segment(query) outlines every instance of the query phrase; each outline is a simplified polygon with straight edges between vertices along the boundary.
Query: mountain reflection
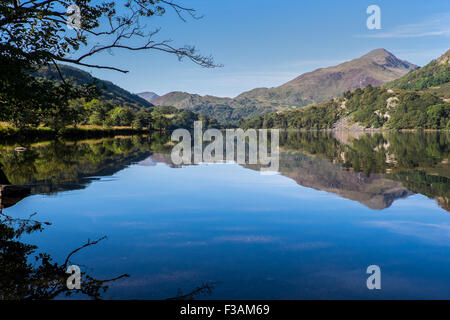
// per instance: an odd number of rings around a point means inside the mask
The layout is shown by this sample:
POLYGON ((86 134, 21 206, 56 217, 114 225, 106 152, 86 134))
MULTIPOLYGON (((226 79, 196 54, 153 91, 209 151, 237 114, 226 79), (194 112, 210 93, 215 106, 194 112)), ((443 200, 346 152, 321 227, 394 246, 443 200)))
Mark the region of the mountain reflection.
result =
POLYGON ((281 160, 280 167, 281 173, 295 179, 299 184, 335 193, 344 197, 358 201, 374 209, 382 209, 390 206, 395 199, 406 197, 415 192, 437 200, 440 206, 448 211, 449 207, 450 189, 449 179, 450 175, 449 156, 449 143, 450 134, 446 132, 425 133, 421 132, 412 133, 370 134, 352 134, 348 132, 318 133, 286 132, 283 136, 284 155, 293 154, 298 150, 309 158, 305 163, 304 159, 299 161, 281 160), (292 177, 290 170, 292 166, 299 167, 296 177, 292 177), (325 158, 329 163, 323 163, 325 158))
MULTIPOLYGON (((283 131, 280 135, 280 174, 295 180, 299 185, 333 193, 345 198, 357 201, 370 208, 379 210, 389 207, 395 200, 419 193, 436 200, 441 207, 449 211, 450 186, 449 145, 450 134, 446 132, 423 133, 425 132, 383 134, 379 133, 317 132, 283 131)), ((169 136, 156 133, 150 136, 119 137, 108 139, 69 142, 57 141, 28 144, 25 152, 14 151, 14 145, 0 145, 0 204, 2 208, 13 205, 30 194, 49 194, 67 190, 81 189, 100 176, 110 176, 134 163, 150 166, 160 162, 165 163, 174 168, 179 167, 172 164, 170 156, 171 145, 169 136)), ((258 165, 246 165, 250 169, 259 169, 258 165)))

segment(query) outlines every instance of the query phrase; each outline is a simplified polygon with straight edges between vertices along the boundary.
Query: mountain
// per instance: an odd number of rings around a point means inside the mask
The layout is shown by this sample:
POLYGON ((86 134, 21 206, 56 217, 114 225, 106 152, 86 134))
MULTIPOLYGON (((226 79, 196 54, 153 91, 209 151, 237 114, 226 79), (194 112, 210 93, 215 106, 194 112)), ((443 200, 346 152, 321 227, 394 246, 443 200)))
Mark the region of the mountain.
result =
POLYGON ((137 93, 138 96, 142 98, 151 103, 154 100, 160 96, 153 92, 140 92, 142 93, 137 93))
POLYGON ((367 175, 363 173, 354 171, 324 158, 306 155, 299 152, 283 151, 280 154, 280 173, 284 176, 291 178, 298 184, 305 187, 336 194, 341 197, 357 201, 371 209, 380 210, 390 207, 395 200, 405 198, 414 194, 404 187, 401 182, 388 179, 382 174, 373 174, 367 175))
MULTIPOLYGON (((151 103, 137 95, 130 92, 116 85, 109 81, 99 79, 94 77, 87 72, 71 66, 65 65, 58 65, 62 75, 66 82, 77 85, 90 84, 97 82, 97 84, 102 91, 102 99, 110 102, 118 106, 125 107, 129 107, 135 109, 139 109, 142 107, 153 107, 151 103)), ((61 81, 58 72, 54 66, 46 66, 38 70, 36 76, 47 79, 51 79, 57 81, 61 81)))
POLYGON ((319 103, 324 102, 340 95, 344 92, 352 89, 369 86, 381 86, 404 75, 418 67, 406 61, 401 60, 397 58, 392 54, 384 49, 376 49, 359 58, 341 64, 337 66, 318 69, 312 72, 303 74, 296 78, 279 87, 271 89, 256 89, 256 96, 254 90, 242 94, 237 98, 248 97, 252 97, 257 98, 262 96, 268 99, 292 105, 302 104, 319 103))
POLYGON ((370 85, 364 88, 359 88, 347 91, 340 97, 329 100, 325 103, 310 105, 304 108, 284 111, 256 117, 252 119, 240 121, 240 126, 247 128, 273 128, 359 130, 380 128, 385 129, 450 129, 450 82, 449 51, 442 56, 431 62, 426 66, 405 75, 397 80, 382 87, 374 87, 370 85))
POLYGON ((152 103, 158 106, 174 106, 181 109, 187 109, 205 116, 212 117, 223 123, 237 123, 240 119, 247 118, 251 118, 262 114, 271 112, 277 110, 271 106, 263 106, 256 101, 240 101, 229 98, 223 98, 206 95, 207 96, 201 96, 197 94, 192 94, 184 92, 171 92, 152 101, 152 103))
POLYGON ((437 94, 446 98, 450 98, 450 50, 449 50, 437 59, 432 61, 424 67, 417 69, 406 75, 388 84, 386 87, 409 90, 429 90, 437 94))
POLYGON ((192 94, 185 92, 181 92, 175 91, 162 96, 155 99, 153 101, 154 104, 160 106, 173 106, 179 108, 190 108, 197 105, 212 103, 217 104, 223 103, 224 104, 230 104, 233 100, 230 98, 222 98, 211 96, 201 96, 197 94, 192 94))
POLYGON ((314 103, 321 103, 338 96, 349 90, 369 85, 374 86, 381 86, 400 77, 417 68, 414 64, 399 59, 384 49, 376 49, 359 58, 341 64, 333 67, 319 69, 304 74, 278 87, 270 88, 257 88, 243 93, 234 98, 220 98, 212 96, 203 96, 181 92, 172 92, 158 98, 152 102, 157 105, 169 105, 192 110, 208 116, 213 116, 221 122, 236 122, 241 119, 247 119, 258 115, 283 110, 281 109, 302 107, 314 103))

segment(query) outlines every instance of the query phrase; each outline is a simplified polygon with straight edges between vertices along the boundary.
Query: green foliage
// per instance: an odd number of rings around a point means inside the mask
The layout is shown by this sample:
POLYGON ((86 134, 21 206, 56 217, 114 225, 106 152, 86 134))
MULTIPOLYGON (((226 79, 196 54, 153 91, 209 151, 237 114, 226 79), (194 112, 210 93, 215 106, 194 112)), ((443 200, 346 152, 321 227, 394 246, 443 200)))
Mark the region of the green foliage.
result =
MULTIPOLYGON (((57 140, 40 143, 35 146, 31 146, 26 152, 18 153, 6 146, 0 146, 0 168, 12 184, 19 185, 32 185, 32 193, 51 193, 69 188, 77 189, 91 181, 91 177, 118 171, 133 162, 140 161, 149 156, 150 147, 153 142, 153 137, 146 137, 137 136, 113 139, 104 139, 92 141, 72 143, 66 143, 61 140, 57 140)), ((170 139, 166 137, 164 141, 160 139, 160 143, 165 143, 170 139)))
POLYGON ((315 130, 331 128, 338 119, 340 114, 338 107, 338 102, 332 101, 327 103, 319 105, 315 105, 303 108, 277 113, 270 113, 248 120, 241 120, 238 125, 244 128, 279 128, 284 129, 288 128, 293 129, 311 129, 315 130))
POLYGON ((428 127, 433 129, 446 128, 450 128, 450 105, 441 103, 442 104, 437 104, 430 107, 427 111, 427 125, 428 127))
MULTIPOLYGON (((94 85, 98 87, 100 94, 98 98, 101 100, 120 107, 126 107, 137 110, 143 107, 151 108, 152 104, 137 95, 131 93, 118 86, 115 85, 111 82, 103 80, 93 77, 90 73, 71 66, 59 64, 58 67, 63 79, 68 83, 77 87, 81 87, 85 85, 94 85)), ((39 68, 33 75, 39 79, 48 80, 52 80, 61 83, 62 81, 59 73, 55 66, 50 65, 39 68)))
POLYGON ((331 129, 338 120, 346 118, 367 128, 404 129, 450 129, 449 115, 450 104, 445 102, 439 97, 427 91, 419 91, 401 90, 389 91, 385 88, 369 87, 345 92, 342 97, 320 105, 314 105, 299 109, 277 113, 273 113, 240 122, 240 126, 247 128, 280 128, 303 129, 331 129))
POLYGON ((427 65, 422 68, 420 68, 409 73, 403 77, 392 82, 387 85, 387 87, 408 90, 423 90, 432 87, 439 86, 446 83, 450 82, 450 64, 448 59, 445 55, 437 60, 432 61, 427 65))
POLYGON ((16 58, 10 59, 1 56, 0 51, 0 63, 2 71, 0 74, 0 121, 6 121, 18 128, 24 128, 28 126, 36 126, 43 122, 47 123, 52 128, 58 130, 71 120, 72 112, 68 106, 69 100, 82 96, 92 98, 98 94, 97 88, 90 85, 74 88, 69 85, 62 83, 57 83, 47 80, 37 79, 23 70, 33 68, 28 61, 21 61, 16 58))
POLYGON ((153 120, 151 115, 152 114, 146 111, 140 111, 138 112, 137 112, 133 121, 132 122, 132 127, 137 129, 150 128, 151 124, 153 120))
POLYGON ((167 41, 156 42, 144 40, 144 44, 136 44, 135 38, 141 39, 153 37, 156 32, 145 30, 143 20, 164 15, 166 8, 175 9, 180 18, 185 12, 195 18, 195 10, 183 7, 173 2, 163 1, 142 1, 132 0, 124 2, 117 1, 69 0, 50 0, 46 1, 0 1, 0 91, 0 121, 6 121, 21 129, 42 124, 48 126, 57 132, 62 131, 67 125, 87 122, 105 125, 130 125, 135 119, 134 113, 145 107, 150 108, 152 105, 143 99, 120 88, 109 82, 96 79, 86 72, 59 63, 65 63, 92 68, 101 68, 124 72, 128 71, 111 66, 87 64, 86 59, 98 53, 116 48, 132 50, 158 50, 176 55, 180 60, 185 57, 204 67, 216 67, 211 56, 201 56, 193 46, 186 46, 179 48, 172 47, 167 41), (105 114, 103 108, 85 115, 78 105, 69 103, 70 100, 85 98, 88 102, 96 96, 112 105, 123 109, 114 111, 110 114, 105 114), (76 30, 71 31, 67 29, 68 7, 76 4, 82 15, 76 30), (74 56, 82 47, 86 47, 78 57, 74 56))

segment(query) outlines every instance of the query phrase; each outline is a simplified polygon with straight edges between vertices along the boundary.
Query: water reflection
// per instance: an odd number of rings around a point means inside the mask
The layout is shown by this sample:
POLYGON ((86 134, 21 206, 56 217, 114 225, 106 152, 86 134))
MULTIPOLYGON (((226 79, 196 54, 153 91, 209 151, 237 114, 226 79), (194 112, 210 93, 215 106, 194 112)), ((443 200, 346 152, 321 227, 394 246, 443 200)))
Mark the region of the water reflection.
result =
POLYGON ((221 165, 174 166, 171 161, 169 137, 161 135, 80 141, 59 141, 28 143, 26 152, 16 152, 14 143, 0 146, 2 205, 5 212, 16 219, 29 212, 38 211, 43 220, 51 221, 54 225, 41 233, 23 234, 21 243, 33 244, 57 261, 64 263, 67 254, 86 240, 108 235, 108 240, 77 253, 77 261, 91 268, 89 272, 107 280, 127 271, 132 277, 111 282, 103 298, 140 299, 190 299, 198 293, 221 299, 262 298, 374 298, 448 298, 450 290, 449 229, 448 215, 436 203, 448 211, 449 187, 448 134, 438 133, 348 135, 332 133, 285 132, 281 134, 280 175, 264 176, 259 174, 257 166, 221 165), (365 287, 366 267, 378 263, 383 269, 383 290, 377 295, 365 287), (213 291, 209 289, 211 283, 221 283, 213 291))
MULTIPOLYGON (((337 194, 342 197, 357 201, 373 209, 383 209, 388 207, 396 200, 418 193, 436 200, 442 208, 449 211, 450 186, 449 145, 450 133, 413 133, 369 134, 342 132, 313 132, 283 131, 280 137, 280 173, 294 180, 300 185, 337 194)), ((81 189, 99 177, 112 175, 133 163, 150 166, 159 163, 165 163, 174 168, 181 167, 172 164, 170 156, 171 145, 168 136, 157 133, 150 136, 118 137, 114 139, 106 139, 71 142, 55 141, 30 144, 26 152, 16 152, 13 146, 0 146, 0 205, 4 208, 11 206, 30 194, 50 194, 62 191, 81 189)), ((258 165, 246 165, 247 168, 258 170, 258 165)))
POLYGON ((343 197, 357 201, 373 209, 383 209, 388 207, 397 199, 404 198, 417 193, 436 199, 440 206, 448 211, 449 207, 450 190, 449 141, 450 135, 446 133, 416 133, 404 134, 400 133, 382 134, 353 134, 349 132, 341 132, 325 133, 286 132, 282 135, 284 151, 281 156, 280 170, 282 174, 292 178, 301 185, 338 194, 343 197))
POLYGON ((37 232, 42 232, 49 222, 41 222, 33 219, 33 215, 25 219, 14 218, 0 212, 0 271, 0 300, 46 300, 75 295, 80 299, 84 296, 96 299, 101 299, 102 294, 108 291, 108 283, 130 276, 124 273, 112 279, 99 280, 84 272, 80 273, 83 281, 80 289, 70 290, 67 285, 67 280, 69 276, 66 272, 69 265, 74 264, 71 260, 77 252, 95 244, 104 239, 90 241, 69 253, 63 263, 56 262, 48 253, 38 252, 38 246, 24 242, 22 236, 37 232))

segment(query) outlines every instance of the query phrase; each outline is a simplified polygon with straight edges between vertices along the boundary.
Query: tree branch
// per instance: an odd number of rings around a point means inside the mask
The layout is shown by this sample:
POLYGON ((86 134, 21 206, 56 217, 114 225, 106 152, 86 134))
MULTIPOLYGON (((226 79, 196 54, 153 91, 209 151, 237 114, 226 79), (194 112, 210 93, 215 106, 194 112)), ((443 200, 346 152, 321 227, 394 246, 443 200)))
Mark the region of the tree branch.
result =
POLYGON ((88 242, 82 246, 74 250, 67 256, 65 261, 63 265, 64 269, 66 268, 69 261, 71 257, 72 256, 77 252, 89 246, 94 245, 107 238, 106 236, 103 237, 94 241, 90 241, 90 239, 88 239, 88 242))

